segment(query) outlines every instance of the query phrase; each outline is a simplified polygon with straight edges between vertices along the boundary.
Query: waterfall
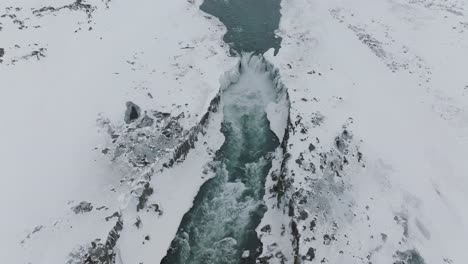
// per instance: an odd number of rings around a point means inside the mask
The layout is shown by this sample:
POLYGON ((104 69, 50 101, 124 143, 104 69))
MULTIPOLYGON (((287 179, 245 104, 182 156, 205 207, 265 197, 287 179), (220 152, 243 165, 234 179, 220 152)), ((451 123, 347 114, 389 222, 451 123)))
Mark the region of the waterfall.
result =
POLYGON ((243 54, 236 69, 225 76, 232 83, 224 87, 221 92, 224 119, 222 129, 226 139, 223 145, 217 154, 217 161, 216 176, 204 183, 194 201, 193 207, 183 218, 175 238, 172 242, 167 254, 162 263, 168 264, 197 263, 229 264, 246 263, 254 263, 261 252, 261 243, 257 237, 255 230, 266 210, 263 200, 265 179, 271 167, 271 154, 279 145, 279 140, 270 128, 270 124, 266 113, 268 105, 277 102, 278 96, 276 87, 270 69, 262 57, 249 54, 243 54))

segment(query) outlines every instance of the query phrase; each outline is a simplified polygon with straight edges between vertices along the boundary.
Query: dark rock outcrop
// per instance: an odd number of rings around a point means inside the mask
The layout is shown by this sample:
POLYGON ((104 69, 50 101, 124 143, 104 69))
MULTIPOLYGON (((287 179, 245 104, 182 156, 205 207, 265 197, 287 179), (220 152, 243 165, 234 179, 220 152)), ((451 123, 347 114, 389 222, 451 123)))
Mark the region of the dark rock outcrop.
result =
POLYGON ((128 124, 136 120, 140 117, 141 111, 140 107, 134 103, 129 101, 129 102, 125 103, 127 108, 125 112, 124 121, 128 124))
POLYGON ((73 207, 72 209, 75 214, 79 214, 86 213, 92 211, 93 207, 91 203, 84 201, 83 201, 78 204, 78 205, 73 207))

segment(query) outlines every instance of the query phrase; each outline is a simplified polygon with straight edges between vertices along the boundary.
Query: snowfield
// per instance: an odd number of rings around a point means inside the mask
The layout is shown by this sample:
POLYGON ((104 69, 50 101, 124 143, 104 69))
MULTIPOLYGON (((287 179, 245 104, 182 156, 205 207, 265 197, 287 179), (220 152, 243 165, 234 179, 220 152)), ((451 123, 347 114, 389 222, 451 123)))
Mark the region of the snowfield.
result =
MULTIPOLYGON (((468 156, 468 79, 466 72, 468 65, 468 29, 466 25, 466 1, 325 1, 283 0, 281 25, 278 34, 283 38, 282 47, 276 57, 270 52, 267 57, 280 71, 283 83, 288 89, 291 101, 287 172, 284 181, 290 184, 279 210, 286 211, 290 231, 296 258, 305 263, 465 263, 467 258, 468 232, 468 211, 467 206, 468 166, 465 161, 468 156)), ((275 237, 267 236, 264 240, 264 256, 278 256, 267 263, 279 263, 281 249, 290 250, 285 245, 274 247, 275 237)), ((271 220, 265 219, 263 225, 279 226, 276 213, 271 212, 271 220)), ((295 263, 289 254, 285 254, 288 263, 295 263)), ((273 229, 272 234, 281 232, 273 229)))
MULTIPOLYGON (((127 101, 135 102, 143 111, 160 111, 175 116, 184 115, 177 121, 185 131, 199 123, 220 88, 220 76, 235 66, 236 60, 227 56, 227 46, 221 41, 225 30, 218 20, 200 11, 198 7, 202 1, 86 1, 7 1, 0 2, 0 47, 4 52, 0 66, 1 129, 0 172, 3 187, 0 196, 0 207, 3 211, 0 223, 0 257, 4 263, 66 263, 69 254, 89 246, 93 240, 100 239, 105 243, 109 232, 116 224, 118 217, 105 218, 124 210, 129 202, 127 197, 133 189, 125 180, 141 173, 121 162, 111 163, 113 153, 109 146, 111 139, 102 123, 123 124, 127 101), (76 214, 70 209, 83 201, 91 202, 93 211, 76 214)), ((186 208, 176 205, 182 214, 187 211, 199 185, 190 180, 188 190, 181 198, 187 200, 186 208)), ((214 126, 210 145, 216 150, 222 136, 214 126)), ((167 220, 175 226, 165 242, 169 245, 182 215, 167 220)), ((205 150, 198 158, 197 166, 202 166, 208 154, 205 150)), ((140 234, 136 248, 140 246, 146 235, 140 234)), ((166 252, 167 246, 160 248, 162 254, 166 252)), ((194 172, 203 175, 195 166, 194 172)), ((148 243, 157 242, 156 236, 148 243)), ((136 205, 131 204, 132 208, 136 213, 136 205)), ((200 181, 199 176, 187 174, 192 176, 200 181)))
MULTIPOLYGON (((221 40, 226 30, 218 19, 200 11, 201 0, 161 1, 87 0, 1 0, 0 7, 0 177, 2 187, 0 193, 0 258, 3 263, 62 264, 95 263, 159 263, 166 253, 184 215, 190 208, 201 185, 213 175, 213 157, 225 140, 221 130, 223 100, 221 91, 239 79, 239 59, 229 56, 229 46, 221 40)), ((270 49, 264 56, 275 85, 283 92, 266 108, 271 128, 282 144, 273 155, 273 166, 267 179, 264 200, 268 209, 256 231, 264 247, 258 263, 321 263, 466 264, 468 257, 468 76, 468 3, 460 0, 282 0, 280 28, 276 32, 283 39, 278 55, 270 49)))

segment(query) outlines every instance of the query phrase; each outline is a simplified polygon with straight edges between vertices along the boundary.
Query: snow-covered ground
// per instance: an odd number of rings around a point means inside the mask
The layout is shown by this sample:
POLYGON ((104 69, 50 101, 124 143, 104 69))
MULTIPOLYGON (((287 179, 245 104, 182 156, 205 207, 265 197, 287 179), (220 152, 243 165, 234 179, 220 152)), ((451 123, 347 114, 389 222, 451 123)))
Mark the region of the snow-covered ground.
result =
MULTIPOLYGON (((429 1, 379 0, 335 1, 283 0, 281 25, 278 34, 283 38, 282 47, 275 58, 270 51, 267 57, 280 70, 283 84, 288 88, 291 104, 287 172, 284 181, 290 185, 278 211, 285 209, 284 222, 289 223, 290 240, 299 240, 294 247, 303 263, 466 263, 468 239, 468 196, 466 192, 468 185, 468 104, 468 37, 466 1, 429 1), (288 211, 293 220, 289 222, 288 211)), ((269 256, 281 251, 282 247, 271 246, 275 237, 268 236, 264 240, 264 255, 269 256)), ((281 227, 273 210, 271 220, 264 219, 264 226, 270 221, 272 227, 281 227)), ((292 256, 285 254, 289 263, 293 263, 292 256)), ((271 230, 272 234, 279 234, 282 230, 271 230)), ((275 204, 273 197, 269 203, 275 204)), ((292 249, 284 248, 285 253, 292 249)))
MULTIPOLYGON (((136 103, 143 111, 157 111, 169 113, 173 116, 184 115, 176 121, 186 130, 196 125, 208 109, 210 102, 218 93, 220 76, 235 65, 235 59, 229 57, 222 36, 225 30, 220 22, 199 10, 200 1, 83 1, 5 0, 0 2, 0 102, 1 124, 0 177, 1 181, 0 204, 2 215, 0 222, 0 257, 3 263, 65 263, 68 254, 82 246, 88 247, 95 238, 105 239, 119 217, 105 218, 125 209, 128 201, 124 198, 132 189, 120 181, 132 177, 136 170, 123 165, 118 166, 110 162, 113 152, 107 148, 111 143, 105 129, 98 133, 103 121, 118 124, 123 123, 127 100, 136 103), (93 211, 75 214, 71 208, 83 201, 91 202, 93 211)), ((198 187, 194 182, 181 198, 188 199, 188 206, 198 187)), ((205 151, 198 158, 197 166, 201 166, 209 153, 205 151)), ((214 125, 211 137, 220 136, 219 130, 214 125)), ((220 140, 211 139, 210 144, 216 150, 220 140)), ((168 219, 173 222, 175 233, 179 219, 168 219)), ((189 208, 180 207, 181 215, 189 208)))

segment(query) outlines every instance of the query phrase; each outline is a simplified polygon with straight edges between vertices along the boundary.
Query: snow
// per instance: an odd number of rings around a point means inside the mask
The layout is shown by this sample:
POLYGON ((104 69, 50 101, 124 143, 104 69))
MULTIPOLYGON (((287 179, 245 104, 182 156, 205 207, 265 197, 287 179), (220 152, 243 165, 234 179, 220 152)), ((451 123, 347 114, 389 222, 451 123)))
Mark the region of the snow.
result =
POLYGON ((270 122, 270 128, 275 134, 278 138, 280 142, 283 140, 286 128, 288 116, 288 111, 286 111, 289 107, 288 101, 286 95, 282 95, 284 96, 280 98, 279 102, 271 103, 267 106, 266 110, 268 118, 270 122))
MULTIPOLYGON (((282 258, 286 260, 290 263, 294 254, 294 249, 292 243, 290 224, 290 218, 285 216, 285 209, 277 207, 277 197, 269 192, 267 187, 264 197, 265 204, 267 205, 268 209, 263 218, 256 231, 263 244, 262 254, 259 258, 268 257, 270 254, 276 256, 276 259, 268 259, 269 263, 281 263, 282 258)), ((279 147, 274 154, 273 165, 269 173, 280 170, 281 160, 283 153, 279 147)), ((268 187, 273 185, 272 177, 267 177, 265 185, 268 187)))
POLYGON ((426 4, 434 1, 329 1, 283 0, 282 5, 282 19, 278 34, 283 38, 282 47, 276 58, 270 50, 266 58, 281 70, 282 81, 289 91, 291 102, 291 119, 297 132, 290 134, 288 151, 292 156, 288 164, 290 178, 294 171, 294 182, 289 195, 306 190, 320 195, 314 195, 315 203, 300 204, 295 200, 296 213, 294 218, 300 231, 300 255, 305 256, 310 246, 315 249, 315 259, 336 263, 392 263, 408 250, 416 249, 427 263, 464 263, 467 257, 466 248, 468 233, 468 211, 464 205, 468 199, 465 191, 468 186, 468 166, 464 160, 468 155, 467 136, 468 121, 466 113, 468 102, 464 88, 468 80, 462 70, 467 68, 467 31, 462 25, 464 18, 436 5, 426 4), (326 170, 313 175, 295 162, 302 154, 306 162, 320 162, 317 155, 306 149, 312 142, 319 151, 333 150, 336 136, 344 129, 352 133, 348 156, 357 157, 356 147, 362 154, 364 162, 362 166, 353 159, 340 177, 335 177, 336 186, 345 186, 340 194, 314 184, 328 180, 326 170), (311 216, 317 216, 317 229, 309 230, 311 216), (307 220, 301 220, 297 213, 304 210, 311 215, 307 220), (333 209, 328 210, 316 205, 321 199, 333 209), (322 237, 327 234, 334 236, 329 246, 322 237), (319 125, 315 122, 317 115, 324 117, 319 125), (307 129, 307 134, 298 133, 299 128, 307 129))
MULTIPOLYGON (((227 49, 222 42, 222 34, 226 31, 219 21, 201 12, 198 7, 202 1, 134 1, 87 1, 96 7, 90 19, 85 11, 64 9, 56 12, 45 12, 42 17, 34 16, 31 9, 46 6, 60 7, 74 1, 47 1, 5 0, 0 3, 0 13, 14 14, 29 27, 21 29, 8 17, 1 18, 0 45, 6 50, 0 69, 0 101, 1 124, 0 150, 2 190, 0 196, 0 207, 4 213, 0 221, 0 245, 3 249, 0 256, 5 263, 63 263, 71 250, 98 237, 104 239, 117 219, 108 222, 103 219, 120 209, 119 192, 126 192, 124 187, 118 188, 120 180, 127 175, 128 169, 113 165, 100 151, 106 146, 106 136, 97 132, 96 120, 102 115, 115 123, 123 122, 125 103, 131 100, 144 110, 159 110, 175 115, 184 112, 186 117, 180 121, 187 130, 198 122, 219 89, 219 77, 236 63, 235 59, 227 56, 227 49), (97 211, 77 217, 69 209, 82 201, 89 201, 96 207, 103 205, 109 207, 108 211, 97 211), (36 227, 44 225, 42 230, 33 234, 21 246, 20 242, 36 227), (25 57, 35 50, 44 54, 25 57), (23 8, 6 10, 10 6, 23 8), (65 227, 73 226, 73 233, 65 227), (108 191, 117 187, 117 192, 108 191)), ((193 184, 184 198, 191 199, 198 185, 193 184)))

